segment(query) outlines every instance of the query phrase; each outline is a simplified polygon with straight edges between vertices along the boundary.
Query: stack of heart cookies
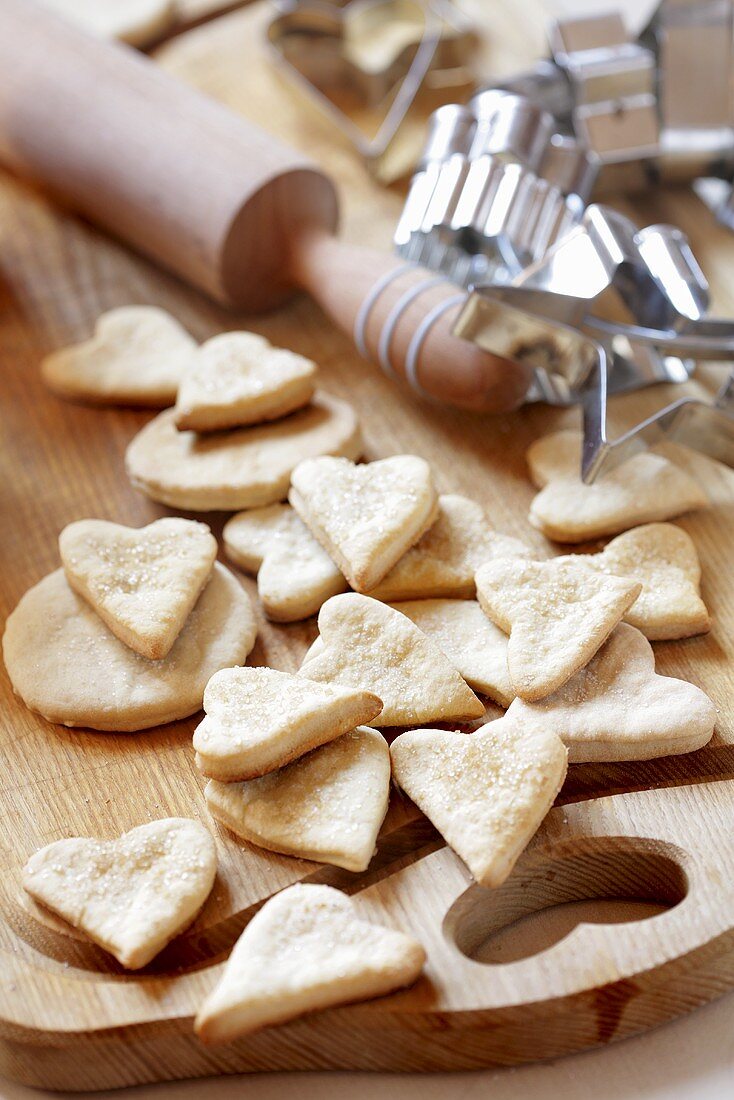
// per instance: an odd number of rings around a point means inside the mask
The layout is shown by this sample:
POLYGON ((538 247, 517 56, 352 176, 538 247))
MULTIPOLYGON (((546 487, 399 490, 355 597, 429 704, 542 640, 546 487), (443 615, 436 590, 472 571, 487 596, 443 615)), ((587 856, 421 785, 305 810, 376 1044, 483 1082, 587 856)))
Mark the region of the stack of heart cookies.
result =
POLYGON ((42 377, 55 392, 67 398, 100 404, 123 404, 166 409, 133 439, 127 450, 126 467, 133 484, 152 499, 176 508, 198 511, 229 510, 265 505, 285 499, 293 467, 305 457, 329 454, 358 457, 362 448, 357 419, 349 404, 315 389, 316 364, 290 351, 271 346, 264 337, 250 332, 223 332, 199 346, 180 324, 163 310, 147 306, 125 306, 101 315, 91 339, 52 353, 42 362, 42 377))
POLYGON ((127 732, 148 728, 187 716, 200 708, 205 685, 216 670, 244 661, 255 643, 256 624, 251 602, 232 572, 216 562, 217 544, 207 525, 173 516, 137 530, 101 520, 82 520, 66 526, 59 538, 62 567, 27 592, 8 619, 3 640, 4 659, 15 690, 29 707, 53 722, 102 730, 127 732))

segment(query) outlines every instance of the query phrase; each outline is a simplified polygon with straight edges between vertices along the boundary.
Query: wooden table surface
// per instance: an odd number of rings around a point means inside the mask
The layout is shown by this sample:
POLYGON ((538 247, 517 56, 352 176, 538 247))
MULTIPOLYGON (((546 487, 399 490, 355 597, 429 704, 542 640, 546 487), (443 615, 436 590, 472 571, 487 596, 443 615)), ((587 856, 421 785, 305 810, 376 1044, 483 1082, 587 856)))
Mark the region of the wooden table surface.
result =
MULTIPOLYGON (((495 526, 544 547, 544 540, 526 524, 526 511, 532 493, 522 460, 526 445, 541 433, 577 421, 577 412, 532 408, 495 421, 419 404, 359 359, 351 345, 303 297, 267 317, 243 318, 222 311, 66 212, 49 205, 41 194, 7 176, 0 176, 0 352, 3 362, 5 411, 0 473, 0 508, 6 520, 0 545, 0 610, 6 614, 28 587, 57 565, 56 535, 67 522, 90 515, 140 526, 163 512, 129 487, 123 468, 124 447, 149 414, 125 410, 93 410, 59 401, 43 390, 37 364, 47 351, 87 336, 99 312, 126 303, 149 302, 171 310, 200 340, 226 328, 249 327, 320 362, 325 387, 353 402, 362 416, 368 457, 412 451, 432 460, 440 490, 464 492, 485 505, 495 526)), ((303 106, 266 62, 260 39, 265 13, 260 5, 219 18, 175 38, 157 51, 159 63, 262 124, 327 167, 340 186, 343 202, 342 232, 346 239, 387 249, 404 193, 399 186, 387 190, 374 184, 349 149, 337 143, 329 126, 303 106)), ((716 500, 712 512, 683 519, 703 557, 706 597, 716 617, 711 636, 656 646, 659 670, 689 678, 707 689, 719 706, 720 720, 713 745, 688 759, 573 769, 563 798, 570 800, 635 788, 661 786, 734 774, 734 712, 731 670, 734 605, 729 570, 734 524, 734 476, 696 455, 688 459, 716 500)), ((130 751, 126 738, 60 732, 58 736, 20 708, 3 676, 3 724, 14 741, 0 864, 13 880, 17 876, 19 834, 28 851, 65 830, 72 807, 77 828, 110 832, 109 801, 97 802, 100 784, 110 777, 115 832, 139 823, 138 809, 119 797, 120 759, 130 751)), ((669 221, 682 225, 712 283, 716 310, 734 312, 730 276, 734 242, 689 192, 669 190, 617 205, 642 223, 669 221)), ((189 800, 193 812, 202 813, 200 787, 187 750, 192 720, 140 738, 139 764, 124 772, 129 782, 142 777, 151 762, 177 761, 186 785, 160 783, 150 812, 157 817, 189 800)), ((493 3, 488 61, 495 72, 510 72, 543 50, 542 7, 532 0, 519 7, 510 0, 493 3)), ((254 660, 293 670, 314 631, 313 623, 276 629, 263 621, 254 660)), ((613 421, 619 427, 680 394, 671 386, 616 401, 613 421)), ((223 875, 229 890, 242 886, 240 848, 222 838, 223 875)), ((716 371, 711 369, 689 388, 710 391, 716 371)), ((487 11, 481 0, 466 0, 475 11, 487 11)))

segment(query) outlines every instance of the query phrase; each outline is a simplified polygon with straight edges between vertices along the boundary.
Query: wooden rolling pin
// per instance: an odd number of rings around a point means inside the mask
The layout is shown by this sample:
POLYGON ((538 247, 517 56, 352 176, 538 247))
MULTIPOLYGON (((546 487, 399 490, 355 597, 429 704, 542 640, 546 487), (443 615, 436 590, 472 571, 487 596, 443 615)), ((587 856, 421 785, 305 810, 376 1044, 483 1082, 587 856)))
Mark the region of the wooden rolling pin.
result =
MULTIPOLYGON (((299 287, 311 294, 340 327, 350 334, 365 320, 363 348, 377 358, 380 335, 413 284, 429 279, 426 271, 404 271, 391 282, 387 274, 402 264, 390 256, 340 243, 333 235, 337 224, 337 198, 333 184, 318 167, 209 98, 163 72, 156 64, 127 47, 96 40, 30 0, 0 0, 0 160, 19 173, 30 175, 61 200, 224 305, 255 312, 272 306, 299 287), (367 298, 373 305, 366 315, 360 308, 367 298), (369 297, 379 280, 385 289, 369 297)), ((440 303, 457 295, 457 288, 444 280, 414 296, 395 322, 387 350, 392 368, 400 377, 411 354, 411 339, 431 310, 436 318, 423 340, 413 339, 413 382, 431 397, 463 407, 499 413, 519 404, 530 380, 528 371, 451 335, 459 304, 441 312, 440 303)))

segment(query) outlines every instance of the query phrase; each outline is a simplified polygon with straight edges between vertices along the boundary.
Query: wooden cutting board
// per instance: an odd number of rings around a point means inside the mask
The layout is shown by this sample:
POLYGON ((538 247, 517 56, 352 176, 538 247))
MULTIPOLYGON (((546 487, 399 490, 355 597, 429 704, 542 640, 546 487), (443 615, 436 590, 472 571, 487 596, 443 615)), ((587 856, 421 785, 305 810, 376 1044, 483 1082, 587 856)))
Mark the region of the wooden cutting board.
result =
MULTIPOLYGON (((704 595, 716 619, 710 636, 655 646, 659 671, 692 680, 713 696, 721 716, 712 743, 696 754, 647 763, 573 766, 560 798, 507 884, 497 891, 481 890, 408 801, 395 792, 371 871, 360 876, 246 847, 209 821, 189 740, 196 718, 137 735, 95 734, 52 726, 25 710, 2 675, 3 814, 0 818, 0 1073, 27 1083, 61 1089, 90 1089, 226 1072, 305 1068, 440 1070, 518 1063, 616 1040, 687 1011, 734 986, 734 677, 731 672, 734 605, 730 568, 734 526, 734 474, 694 454, 684 458, 712 495, 712 510, 679 521, 695 540, 704 568, 704 595), (191 1019, 244 923, 272 892, 298 880, 328 882, 353 893, 361 912, 416 933, 429 951, 427 973, 413 989, 375 1002, 334 1010, 209 1051, 192 1036, 191 1019), (21 864, 36 847, 67 835, 109 836, 167 814, 200 817, 216 832, 221 867, 214 892, 195 925, 144 971, 133 976, 25 898, 18 882, 21 864), (571 927, 593 899, 623 899, 611 923, 582 923, 553 943, 552 914, 571 927)), ((86 336, 101 310, 144 301, 170 309, 198 338, 245 325, 320 362, 324 387, 354 402, 362 420, 369 458, 410 451, 431 459, 441 491, 461 491, 483 504, 496 527, 548 548, 525 519, 532 494, 522 458, 531 439, 577 420, 576 412, 531 407, 499 420, 476 417, 417 403, 358 358, 350 344, 304 299, 254 321, 226 314, 5 175, 0 177, 0 344, 4 385, 0 602, 6 615, 27 588, 58 565, 57 534, 67 522, 90 515, 139 526, 164 513, 130 487, 123 471, 124 447, 149 416, 127 410, 94 410, 57 401, 40 384, 37 365, 44 352, 86 336)), ((267 63, 260 40, 265 11, 257 5, 184 34, 159 51, 161 63, 308 152, 336 178, 344 198, 343 233, 351 240, 387 248, 403 195, 377 187, 325 123, 299 103, 267 63)), ((713 283, 718 310, 734 312, 727 271, 734 243, 688 192, 666 191, 624 208, 642 223, 671 220, 683 226, 713 283)), ((494 68, 513 69, 543 48, 540 8, 500 0, 492 6, 494 68)), ((284 627, 263 622, 253 661, 292 671, 315 633, 314 622, 284 627)), ((672 386, 616 401, 616 427, 648 413, 674 395, 672 386)), ((711 386, 714 368, 691 389, 711 386)))

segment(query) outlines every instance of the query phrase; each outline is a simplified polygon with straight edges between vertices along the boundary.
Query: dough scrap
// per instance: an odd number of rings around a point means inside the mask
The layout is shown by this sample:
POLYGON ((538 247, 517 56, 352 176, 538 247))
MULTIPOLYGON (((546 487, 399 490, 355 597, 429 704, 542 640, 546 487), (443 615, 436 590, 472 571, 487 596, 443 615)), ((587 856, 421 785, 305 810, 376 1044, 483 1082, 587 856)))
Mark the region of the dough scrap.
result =
POLYGON ((217 868, 215 844, 208 830, 198 822, 183 818, 169 818, 144 824, 112 840, 73 838, 59 840, 37 851, 24 867, 23 886, 28 893, 114 956, 126 969, 138 969, 146 965, 176 936, 192 923, 212 890, 217 868))
POLYGON ((211 678, 204 693, 205 717, 195 730, 193 740, 198 768, 209 778, 230 782, 253 779, 283 766, 310 751, 373 719, 382 709, 381 700, 369 691, 308 681, 267 667, 247 668, 225 668, 211 678))
POLYGON ((328 600, 320 610, 318 622, 323 647, 314 655, 307 654, 298 675, 319 682, 349 686, 375 692, 383 702, 382 710, 373 721, 364 722, 374 727, 414 725, 426 721, 469 720, 483 716, 484 707, 437 645, 407 618, 387 605, 358 593, 347 593, 328 600))
POLYGON ((508 639, 504 632, 487 618, 476 601, 460 599, 424 599, 397 603, 390 605, 409 619, 435 642, 473 690, 487 695, 503 707, 507 708, 515 697, 507 666, 508 639))
POLYGON ((378 585, 367 593, 374 598, 389 602, 435 598, 475 598, 474 576, 479 566, 498 557, 534 557, 533 551, 519 540, 492 529, 482 508, 473 501, 455 493, 439 496, 439 509, 436 521, 412 548, 408 550, 378 585))
POLYGON ((360 918, 355 903, 334 888, 320 885, 296 884, 273 896, 248 924, 234 947, 218 983, 200 1008, 193 1028, 205 1044, 224 1043, 269 1025, 278 1024, 316 1010, 386 994, 416 981, 425 963, 425 952, 418 942, 403 933, 360 918))
POLYGON ((388 746, 382 735, 371 729, 360 726, 277 771, 243 783, 222 783, 210 779, 204 791, 209 810, 217 820, 252 844, 283 854, 330 864, 356 872, 366 870, 374 854, 376 838, 387 811, 390 787, 390 759, 388 746))
POLYGON ((532 501, 529 516, 530 523, 550 538, 560 542, 576 543, 618 533, 640 524, 665 520, 688 511, 705 507, 709 504, 706 494, 690 475, 663 456, 652 452, 636 454, 591 485, 585 485, 580 478, 581 432, 564 430, 539 439, 528 450, 527 457, 531 478, 540 491, 532 501))
POLYGON ((98 318, 93 335, 89 340, 56 351, 46 356, 41 365, 42 377, 49 387, 63 397, 104 405, 127 405, 164 408, 174 403, 179 385, 192 364, 198 345, 176 319, 162 309, 149 306, 125 306, 108 311, 98 318))
POLYGON ((642 582, 642 591, 625 616, 625 621, 641 630, 649 640, 674 640, 708 632, 711 624, 709 613, 700 595, 701 568, 695 546, 689 535, 679 527, 666 523, 655 523, 641 526, 619 535, 599 554, 584 556, 583 560, 593 568, 601 572, 642 582))
POLYGON ((345 459, 331 458, 312 459, 300 463, 293 472, 289 501, 355 590, 364 591, 374 588, 435 521, 438 511, 438 498, 428 464, 422 459, 412 455, 400 455, 357 466, 345 459))
POLYGON ((193 365, 179 387, 175 410, 175 424, 179 430, 208 431, 226 429, 274 420, 306 405, 313 395, 317 367, 312 361, 288 350, 274 347, 262 336, 249 332, 225 332, 203 343, 195 355, 193 365))
POLYGON ((348 585, 341 573, 289 504, 274 504, 263 508, 241 512, 232 517, 224 527, 223 538, 227 556, 244 570, 257 576, 258 593, 267 617, 276 622, 295 622, 316 614, 327 598, 347 590, 348 585))
POLYGON ((216 540, 206 524, 175 517, 161 519, 139 529, 95 519, 76 521, 60 532, 59 547, 67 581, 93 608, 116 637, 138 653, 152 660, 161 659, 168 654, 212 572, 218 549, 216 540))
POLYGON ((508 635, 508 670, 515 694, 530 701, 541 699, 561 686, 595 654, 641 592, 641 584, 623 578, 599 574, 585 565, 583 557, 575 555, 537 563, 503 558, 482 566, 476 574, 478 601, 489 618, 508 635))
POLYGON ((509 875, 515 863, 550 808, 563 783, 567 769, 567 750, 552 728, 538 725, 528 730, 509 713, 470 734, 430 729, 411 730, 394 739, 390 749, 395 781, 420 808, 465 863, 480 886, 498 887, 509 875))
POLYGON ((221 510, 230 511, 267 505, 286 498, 293 470, 303 459, 317 455, 337 454, 356 459, 361 452, 361 439, 356 417, 350 405, 330 395, 318 392, 311 404, 287 417, 273 423, 202 435, 176 429, 173 410, 167 410, 144 427, 131 442, 126 452, 126 470, 133 484, 152 499, 176 508, 198 511, 221 510))
POLYGON ((639 630, 625 623, 619 625, 589 664, 578 672, 559 690, 541 701, 531 704, 517 699, 507 712, 524 731, 553 730, 568 746, 570 763, 642 760, 694 751, 710 741, 716 721, 716 707, 705 693, 688 682, 655 673, 653 648, 639 630))
POLYGON ((257 629, 251 602, 234 575, 217 562, 211 578, 168 655, 158 662, 145 659, 116 638, 86 601, 69 586, 62 569, 53 572, 26 593, 8 619, 3 640, 4 660, 14 688, 28 707, 52 722, 107 731, 133 732, 186 717, 200 709, 206 683, 217 670, 244 661, 254 645, 257 629))

